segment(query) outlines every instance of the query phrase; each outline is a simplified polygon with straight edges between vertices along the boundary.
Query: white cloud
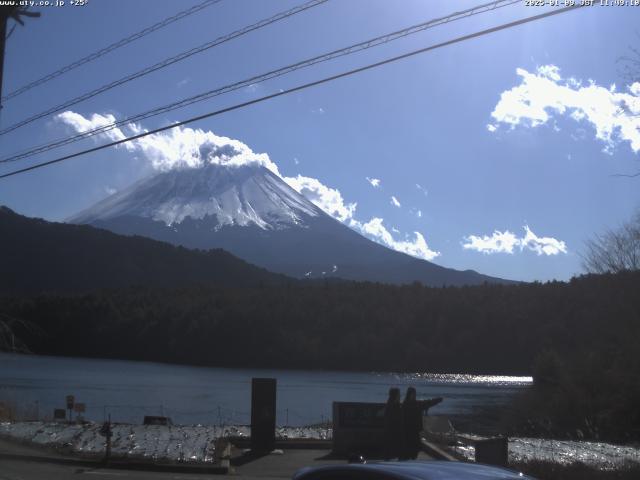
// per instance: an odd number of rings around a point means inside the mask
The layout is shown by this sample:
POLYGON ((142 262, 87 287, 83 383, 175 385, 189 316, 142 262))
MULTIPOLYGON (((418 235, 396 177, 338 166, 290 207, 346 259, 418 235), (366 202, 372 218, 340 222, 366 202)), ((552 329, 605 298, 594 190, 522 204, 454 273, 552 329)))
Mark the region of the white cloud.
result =
POLYGON ((404 241, 394 239, 392 235, 383 224, 383 218, 374 217, 369 222, 362 224, 356 221, 351 221, 351 226, 359 230, 364 234, 393 249, 410 255, 419 258, 430 260, 440 255, 440 252, 434 251, 429 248, 423 235, 418 232, 414 232, 414 240, 405 239, 404 241))
POLYGON ((524 225, 525 235, 519 239, 514 233, 507 230, 503 232, 495 230, 491 236, 486 235, 480 236, 471 235, 465 238, 462 245, 464 249, 473 250, 486 254, 503 253, 513 254, 517 249, 521 252, 526 249, 534 252, 538 255, 556 255, 560 253, 567 253, 567 248, 565 242, 551 237, 539 237, 532 232, 528 225, 524 225))
POLYGON ((423 214, 422 210, 415 207, 413 207, 409 209, 409 213, 416 216, 417 218, 421 218, 423 214))
POLYGON ((391 196, 391 198, 390 200, 392 205, 394 205, 396 207, 400 208, 401 206, 400 202, 398 200, 395 196, 391 196))
POLYGON ((491 124, 487 124, 486 127, 489 132, 495 132, 497 129, 496 125, 491 124))
POLYGON ((521 241, 523 248, 527 248, 535 252, 539 255, 556 255, 560 253, 567 253, 566 243, 551 237, 538 237, 532 232, 528 226, 525 226, 526 235, 521 241))
POLYGON ((416 183, 416 188, 420 191, 426 196, 428 196, 428 189, 425 187, 421 186, 421 185, 416 183))
MULTIPOLYGON (((362 223, 355 218, 357 203, 346 203, 339 190, 328 187, 317 179, 299 175, 295 177, 284 177, 285 181, 296 190, 307 198, 324 211, 372 240, 398 251, 426 260, 431 260, 440 255, 440 252, 434 251, 429 248, 423 235, 418 232, 414 232, 414 239, 396 240, 383 224, 383 219, 375 217, 368 222, 362 223)), ((393 232, 400 233, 397 229, 393 228, 393 232)))
POLYGON ((496 253, 513 253, 514 247, 519 246, 519 241, 514 234, 508 231, 502 232, 495 230, 492 236, 482 236, 482 237, 471 235, 465 239, 466 243, 463 243, 463 248, 489 254, 496 253))
POLYGON ((325 110, 321 107, 317 107, 319 108, 313 109, 312 108, 311 113, 321 115, 325 113, 325 110))
POLYGON ((181 88, 189 83, 191 79, 189 78, 191 77, 186 77, 178 82, 177 85, 178 88, 181 88))
POLYGON ((112 195, 116 193, 117 191, 118 190, 114 188, 109 186, 106 186, 105 185, 104 190, 108 195, 112 195))
POLYGON ((299 165, 299 163, 300 163, 298 158, 296 157, 294 157, 293 160, 295 165, 299 165))
POLYGON ((251 84, 243 88, 243 92, 251 94, 254 93, 258 91, 260 87, 260 85, 253 83, 255 84, 251 84))
MULTIPOLYGON (((151 135, 119 145, 135 154, 139 154, 148 160, 155 170, 164 171, 176 168, 197 168, 208 163, 230 166, 240 166, 248 164, 259 164, 268 168, 296 190, 328 214, 360 232, 372 240, 394 249, 416 257, 430 260, 441 254, 430 249, 421 233, 414 231, 414 239, 396 240, 384 226, 382 218, 373 218, 364 224, 355 219, 356 203, 347 203, 339 190, 327 186, 317 179, 300 175, 293 177, 284 177, 279 173, 278 166, 264 153, 255 153, 245 144, 237 140, 216 135, 210 131, 180 127, 151 135)), ((116 122, 114 115, 103 115, 95 114, 88 118, 73 112, 68 111, 56 116, 57 120, 71 127, 77 132, 84 132, 116 122)), ((114 141, 145 131, 140 125, 131 124, 124 127, 113 129, 93 137, 96 141, 99 137, 114 141)), ((398 200, 392 197, 399 207, 398 200)))
MULTIPOLYGON (((60 121, 68 125, 78 133, 82 133, 109 125, 114 123, 116 120, 115 116, 108 114, 102 115, 93 113, 88 119, 77 113, 70 111, 66 111, 55 116, 55 119, 60 121)), ((121 130, 116 128, 105 132, 101 136, 111 141, 117 141, 126 138, 126 136, 121 130)))
POLYGON ((380 186, 381 182, 381 180, 376 178, 365 177, 368 182, 375 188, 377 188, 380 186))
MULTIPOLYGON (((255 153, 246 145, 238 140, 216 135, 212 132, 199 129, 177 127, 168 131, 150 135, 117 146, 143 155, 156 170, 164 171, 176 168, 196 168, 207 163, 232 166, 239 166, 247 164, 258 164, 264 166, 280 176, 276 163, 272 162, 267 154, 261 153, 255 153)), ((116 121, 115 117, 109 114, 105 115, 93 114, 90 118, 86 118, 79 114, 69 111, 56 115, 56 119, 71 127, 77 132, 81 133, 111 124, 116 121)), ((114 128, 94 137, 106 138, 111 141, 121 140, 128 136, 138 134, 145 131, 140 125, 130 124, 120 128, 114 128), (129 130, 127 134, 122 130, 129 130)))
POLYGON ((357 204, 355 203, 346 204, 339 190, 326 186, 317 179, 300 175, 294 177, 285 177, 282 179, 293 188, 327 213, 340 221, 344 222, 353 218, 357 204))
MULTIPOLYGON (((545 65, 538 68, 534 74, 520 67, 515 71, 521 78, 521 84, 502 93, 499 101, 491 114, 496 123, 506 124, 512 128, 521 125, 535 127, 545 124, 551 120, 553 114, 567 115, 577 122, 589 122, 595 129, 595 137, 605 144, 604 151, 610 154, 617 143, 628 141, 633 152, 640 152, 640 83, 634 83, 626 88, 626 91, 617 91, 616 86, 612 85, 608 88, 598 85, 590 79, 586 85, 574 78, 563 79, 557 66, 545 65)), ((486 126, 491 131, 495 131, 496 124, 486 126)), ((554 125, 555 131, 560 130, 554 125)))

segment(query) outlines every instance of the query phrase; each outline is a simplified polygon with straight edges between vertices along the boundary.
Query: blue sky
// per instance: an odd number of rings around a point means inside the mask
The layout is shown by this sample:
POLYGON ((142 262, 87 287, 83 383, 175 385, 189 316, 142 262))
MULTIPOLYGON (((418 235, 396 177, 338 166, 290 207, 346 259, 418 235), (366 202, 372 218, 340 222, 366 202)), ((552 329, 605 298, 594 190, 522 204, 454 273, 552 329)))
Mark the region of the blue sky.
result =
MULTIPOLYGON (((521 280, 565 280, 581 272, 580 253, 587 238, 628 219, 640 204, 639 180, 611 176, 640 170, 636 120, 617 116, 607 109, 624 101, 634 113, 640 88, 635 89, 621 76, 619 59, 639 44, 640 7, 594 7, 560 15, 439 50, 191 125, 244 143, 254 152, 267 154, 282 175, 332 209, 346 223, 380 241, 446 266, 521 280)), ((333 0, 72 107, 76 120, 111 115, 117 119, 169 102, 480 3, 464 1, 333 0)), ((42 17, 16 29, 7 43, 4 93, 198 2, 91 0, 83 7, 41 8, 42 17)), ((2 127, 197 45, 301 3, 281 0, 225 0, 6 103, 2 112, 2 127)), ((153 160, 143 148, 112 149, 0 181, 0 202, 25 215, 61 220, 143 176, 154 173, 153 160)), ((432 29, 384 46, 321 65, 146 121, 140 127, 149 129, 521 17, 545 11, 523 3, 432 29)), ((80 123, 50 117, 0 137, 0 156, 74 133, 80 123)), ((90 140, 20 163, 25 165, 96 144, 90 140)), ((3 173, 18 165, 0 166, 3 173)))

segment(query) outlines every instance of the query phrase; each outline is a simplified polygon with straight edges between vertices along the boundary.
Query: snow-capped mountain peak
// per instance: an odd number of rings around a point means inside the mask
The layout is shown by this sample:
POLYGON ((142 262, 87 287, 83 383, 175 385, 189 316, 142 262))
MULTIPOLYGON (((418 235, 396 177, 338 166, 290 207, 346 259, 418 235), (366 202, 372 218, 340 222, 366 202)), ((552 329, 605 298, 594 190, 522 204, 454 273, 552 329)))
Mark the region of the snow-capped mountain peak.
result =
POLYGON ((236 166, 210 163, 201 167, 174 169, 156 174, 110 196, 68 220, 73 223, 88 224, 124 235, 140 235, 188 248, 205 249, 221 248, 249 262, 272 271, 302 278, 322 278, 328 275, 346 279, 404 283, 419 281, 429 285, 461 285, 500 280, 467 271, 462 272, 442 267, 387 248, 369 240, 329 215, 291 187, 280 177, 264 166, 254 163, 236 166))
POLYGON ((260 165, 226 166, 210 164, 199 168, 174 169, 140 181, 126 189, 118 192, 68 220, 73 223, 88 223, 108 220, 123 216, 132 216, 145 218, 171 226, 179 225, 189 217, 193 220, 201 220, 207 217, 215 217, 217 221, 216 230, 226 226, 256 226, 264 230, 278 229, 303 223, 305 216, 315 217, 325 213, 293 189, 271 171, 260 165))

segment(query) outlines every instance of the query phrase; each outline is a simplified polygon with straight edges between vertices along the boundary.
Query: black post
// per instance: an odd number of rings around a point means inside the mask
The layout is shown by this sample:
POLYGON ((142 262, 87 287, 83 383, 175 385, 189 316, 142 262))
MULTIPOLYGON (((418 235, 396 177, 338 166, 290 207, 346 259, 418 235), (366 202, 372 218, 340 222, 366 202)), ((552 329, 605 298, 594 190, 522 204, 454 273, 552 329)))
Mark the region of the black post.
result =
POLYGON ((271 452, 275 447, 276 396, 276 379, 270 378, 252 378, 252 385, 251 433, 251 447, 253 451, 262 452, 271 452))
POLYGON ((66 405, 68 412, 68 421, 71 422, 72 420, 72 413, 74 406, 75 401, 75 397, 72 395, 67 395, 66 398, 66 405))
POLYGON ((105 463, 109 464, 108 463, 110 459, 111 455, 111 443, 112 445, 111 439, 113 435, 111 427, 111 416, 109 413, 108 421, 108 425, 106 439, 107 439, 106 446, 106 454, 105 463))
POLYGON ((110 459, 111 453, 111 438, 113 434, 111 424, 111 415, 109 414, 107 422, 106 420, 98 433, 103 436, 104 436, 106 440, 105 447, 105 453, 104 464, 108 465, 110 459))

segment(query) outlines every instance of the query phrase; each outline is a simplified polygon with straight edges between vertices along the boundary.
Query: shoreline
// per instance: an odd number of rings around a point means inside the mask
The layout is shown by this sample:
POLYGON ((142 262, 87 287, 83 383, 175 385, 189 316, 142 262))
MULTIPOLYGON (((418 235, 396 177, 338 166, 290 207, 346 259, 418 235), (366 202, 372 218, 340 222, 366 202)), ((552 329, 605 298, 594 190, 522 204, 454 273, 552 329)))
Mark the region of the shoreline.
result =
MULTIPOLYGON (((219 440, 235 441, 245 445, 250 437, 250 427, 243 425, 216 426, 194 425, 180 425, 166 426, 113 423, 112 456, 113 460, 176 464, 214 465, 218 454, 216 450, 219 440)), ((563 468, 578 464, 604 471, 614 471, 630 467, 640 468, 640 445, 619 445, 602 442, 576 441, 518 437, 509 437, 509 462, 514 464, 543 463, 553 464, 563 468)), ((0 438, 29 447, 33 447, 59 455, 75 458, 97 460, 104 457, 105 439, 99 433, 101 423, 87 422, 83 424, 44 422, 0 422, 0 438)), ((276 438, 278 442, 309 443, 316 444, 321 448, 329 448, 333 429, 326 427, 276 427, 276 438)), ((473 446, 449 445, 449 449, 464 461, 473 461, 475 457, 473 446)))
MULTIPOLYGON (((467 371, 452 371, 440 372, 436 371, 424 372, 419 372, 411 370, 401 371, 389 371, 358 369, 331 369, 307 367, 275 366, 250 366, 244 365, 238 366, 214 365, 195 363, 178 363, 174 361, 148 360, 135 358, 88 356, 77 356, 65 354, 38 353, 32 352, 0 352, 0 356, 11 356, 79 360, 89 360, 99 362, 133 362, 139 364, 147 364, 153 366, 162 366, 183 367, 203 369, 214 369, 236 371, 243 370, 262 371, 267 372, 277 370, 291 372, 299 372, 310 371, 316 373, 362 374, 383 375, 418 375, 422 379, 434 376, 433 383, 454 383, 440 378, 444 377, 464 377, 471 378, 475 377, 486 378, 504 378, 507 384, 517 386, 530 386, 533 382, 530 372, 526 374, 519 372, 471 373, 467 371), (514 379, 509 382, 505 379, 514 379)), ((491 385, 491 381, 486 383, 491 385)))

